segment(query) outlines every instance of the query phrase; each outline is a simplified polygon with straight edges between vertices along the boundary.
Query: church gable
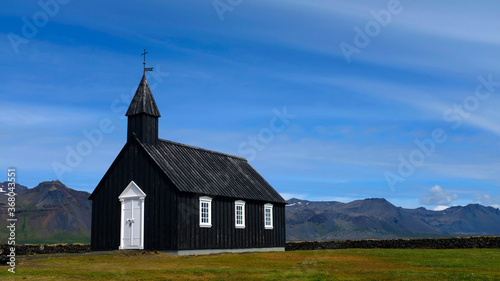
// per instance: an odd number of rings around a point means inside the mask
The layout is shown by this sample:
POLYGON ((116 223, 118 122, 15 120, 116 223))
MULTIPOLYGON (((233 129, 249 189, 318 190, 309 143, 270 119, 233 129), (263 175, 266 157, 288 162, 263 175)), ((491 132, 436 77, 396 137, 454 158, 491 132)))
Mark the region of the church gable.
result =
POLYGON ((115 169, 120 163, 120 162, 124 161, 125 154, 129 154, 131 144, 133 146, 132 142, 127 142, 121 150, 120 152, 106 172, 103 177, 97 185, 96 187, 89 197, 89 200, 94 200, 102 188, 102 187, 107 179, 112 173, 115 169))
POLYGON ((126 173, 125 175, 125 171, 131 171, 131 169, 138 169, 139 163, 143 159, 150 162, 148 165, 158 165, 156 163, 144 149, 136 137, 134 137, 126 143, 101 180, 88 199, 94 200, 105 186, 110 184, 109 179, 113 179, 112 183, 115 184, 118 179, 121 186, 117 197, 123 190, 124 186, 128 185, 132 179, 132 174, 126 173), (120 174, 120 176, 114 175, 116 174, 120 174))

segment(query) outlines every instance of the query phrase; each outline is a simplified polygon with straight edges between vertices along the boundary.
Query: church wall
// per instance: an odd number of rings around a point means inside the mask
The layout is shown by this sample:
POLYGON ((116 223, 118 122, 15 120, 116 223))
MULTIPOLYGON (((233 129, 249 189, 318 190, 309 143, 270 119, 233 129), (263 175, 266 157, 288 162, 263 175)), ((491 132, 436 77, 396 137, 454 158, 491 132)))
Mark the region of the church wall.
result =
POLYGON ((199 227, 199 195, 184 193, 179 196, 178 203, 179 213, 178 236, 178 250, 207 249, 226 249, 249 248, 276 247, 285 247, 285 209, 284 204, 273 204, 273 229, 269 230, 264 228, 264 204, 269 202, 261 202, 245 200, 246 217, 245 222, 246 227, 238 230, 235 226, 235 213, 234 201, 238 199, 218 197, 212 198, 212 228, 199 227))
POLYGON ((99 185, 100 190, 93 199, 92 206, 92 219, 91 242, 93 250, 111 250, 118 249, 120 242, 120 227, 121 205, 118 197, 125 188, 132 180, 146 193, 144 223, 144 249, 167 250, 175 248, 175 227, 177 219, 176 198, 176 193, 170 181, 163 174, 138 143, 134 141, 125 147, 110 168, 99 185))

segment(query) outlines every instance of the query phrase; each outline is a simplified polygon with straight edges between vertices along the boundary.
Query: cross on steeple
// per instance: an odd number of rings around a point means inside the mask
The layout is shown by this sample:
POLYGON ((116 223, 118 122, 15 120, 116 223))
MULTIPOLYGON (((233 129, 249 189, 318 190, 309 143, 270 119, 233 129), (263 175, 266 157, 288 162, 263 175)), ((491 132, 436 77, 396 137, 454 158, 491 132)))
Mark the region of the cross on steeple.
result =
POLYGON ((144 56, 143 66, 144 70, 144 74, 147 71, 153 71, 153 70, 152 66, 151 68, 146 68, 146 55, 148 52, 147 53, 145 49, 144 48, 144 53, 140 55, 144 56))

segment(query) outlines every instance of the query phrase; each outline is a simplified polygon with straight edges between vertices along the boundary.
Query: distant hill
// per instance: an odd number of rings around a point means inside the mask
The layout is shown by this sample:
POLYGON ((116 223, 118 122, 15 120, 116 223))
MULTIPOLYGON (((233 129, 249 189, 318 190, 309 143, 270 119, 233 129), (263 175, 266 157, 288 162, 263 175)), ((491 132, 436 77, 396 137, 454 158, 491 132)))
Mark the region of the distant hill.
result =
MULTIPOLYGON (((59 181, 51 181, 43 182, 34 188, 30 189, 22 185, 16 184, 16 216, 17 220, 16 237, 16 243, 20 244, 35 243, 54 243, 73 242, 90 243, 91 203, 88 199, 90 194, 86 192, 73 190, 67 187, 59 181)), ((6 199, 0 198, 0 217, 1 225, 5 228, 7 213, 6 199)), ((0 241, 4 244, 7 240, 6 231, 1 231, 0 241)))
POLYGON ((431 211, 424 208, 408 209, 396 207, 384 199, 371 199, 359 200, 348 203, 333 202, 314 202, 293 198, 286 207, 287 239, 291 241, 310 241, 315 240, 319 241, 337 239, 376 239, 399 238, 436 237, 486 235, 500 235, 500 210, 492 207, 487 207, 476 204, 471 204, 464 207, 460 206, 452 207, 442 211, 431 211))
MULTIPOLYGON (((442 211, 431 211, 424 208, 408 209, 396 207, 384 199, 371 199, 359 200, 348 203, 333 202, 314 202, 293 198, 286 207, 287 241, 318 241, 338 239, 376 239, 490 235, 500 235, 500 210, 490 207, 474 204, 463 207, 452 207, 442 211)), ((38 243, 90 243, 91 205, 88 192, 73 190, 57 180, 44 182, 31 189, 16 183, 16 215, 18 220, 16 234, 17 244, 38 243)), ((5 228, 7 216, 6 197, 0 196, 0 227, 5 228)), ((0 243, 7 242, 7 231, 0 231, 0 243)))

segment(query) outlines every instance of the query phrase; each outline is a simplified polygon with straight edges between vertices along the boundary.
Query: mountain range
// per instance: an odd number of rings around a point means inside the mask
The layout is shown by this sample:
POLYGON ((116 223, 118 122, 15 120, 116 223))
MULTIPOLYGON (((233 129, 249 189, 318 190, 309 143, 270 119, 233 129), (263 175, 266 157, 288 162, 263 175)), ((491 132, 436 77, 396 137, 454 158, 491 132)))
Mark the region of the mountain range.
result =
MULTIPOLYGON (((474 204, 453 207, 440 211, 434 211, 423 208, 409 209, 394 206, 384 199, 375 198, 355 201, 349 203, 308 201, 293 198, 289 200, 286 209, 287 241, 321 241, 325 240, 408 238, 492 235, 500 235, 500 209, 474 204)), ((16 218, 18 219, 16 227, 16 244, 36 243, 90 243, 91 205, 88 192, 73 190, 57 180, 43 182, 32 189, 16 183, 16 218)), ((7 215, 7 197, 1 196, 0 204, 0 227, 5 230, 7 215)), ((0 244, 7 241, 7 231, 0 231, 0 244)))
POLYGON ((407 209, 395 206, 386 200, 376 198, 354 201, 349 203, 333 202, 313 202, 294 198, 288 201, 286 209, 287 241, 318 241, 338 239, 378 239, 401 238, 422 238, 463 236, 500 235, 500 209, 474 204, 451 207, 441 211, 428 210, 422 207, 415 209, 407 209))

